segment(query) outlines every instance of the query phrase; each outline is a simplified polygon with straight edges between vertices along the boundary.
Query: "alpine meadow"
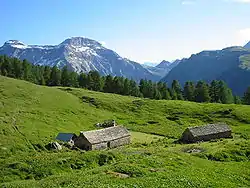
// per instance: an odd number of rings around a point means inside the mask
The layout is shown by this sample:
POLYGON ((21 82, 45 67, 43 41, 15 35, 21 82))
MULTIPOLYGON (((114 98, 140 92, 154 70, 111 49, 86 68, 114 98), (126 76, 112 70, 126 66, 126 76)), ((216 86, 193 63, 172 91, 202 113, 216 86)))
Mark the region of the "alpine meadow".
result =
POLYGON ((83 187, 132 187, 250 187, 250 165, 249 161, 250 147, 250 108, 246 105, 198 103, 184 101, 144 99, 114 94, 101 93, 82 89, 40 86, 24 81, 0 76, 1 122, 1 187, 83 187), (120 124, 125 126, 132 134, 132 144, 110 150, 96 151, 71 150, 66 147, 59 151, 47 150, 45 145, 55 138, 58 132, 77 132, 95 129, 95 122, 113 118, 120 124), (190 144, 182 144, 177 142, 186 127, 206 124, 214 122, 225 122, 231 126, 233 131, 233 138, 190 144), (82 100, 83 96, 92 100, 82 100), (189 152, 195 149, 202 152, 189 152))

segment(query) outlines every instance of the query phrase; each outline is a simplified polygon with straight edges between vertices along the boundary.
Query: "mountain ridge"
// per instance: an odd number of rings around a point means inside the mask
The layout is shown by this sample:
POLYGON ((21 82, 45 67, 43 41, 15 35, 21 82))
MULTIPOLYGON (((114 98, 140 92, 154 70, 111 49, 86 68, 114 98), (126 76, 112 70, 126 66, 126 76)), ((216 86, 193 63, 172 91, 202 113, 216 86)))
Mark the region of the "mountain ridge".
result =
POLYGON ((199 53, 191 55, 191 58, 184 59, 161 80, 170 84, 174 80, 178 80, 183 87, 186 81, 192 81, 196 82, 202 80, 209 82, 216 79, 225 81, 228 85, 232 89, 234 94, 239 95, 243 95, 246 89, 250 84, 250 50, 246 48, 239 46, 232 46, 234 47, 229 47, 219 50, 203 51, 199 53))
POLYGON ((56 66, 60 68, 67 66, 71 70, 78 72, 88 72, 92 70, 97 70, 101 75, 123 76, 128 78, 132 78, 138 80, 147 78, 155 81, 160 79, 160 77, 152 74, 148 70, 138 63, 127 59, 120 56, 115 52, 105 47, 100 43, 92 39, 81 37, 72 37, 66 39, 58 45, 28 45, 18 40, 12 40, 6 41, 2 47, 0 47, 0 54, 21 59, 26 59, 36 65, 56 66))

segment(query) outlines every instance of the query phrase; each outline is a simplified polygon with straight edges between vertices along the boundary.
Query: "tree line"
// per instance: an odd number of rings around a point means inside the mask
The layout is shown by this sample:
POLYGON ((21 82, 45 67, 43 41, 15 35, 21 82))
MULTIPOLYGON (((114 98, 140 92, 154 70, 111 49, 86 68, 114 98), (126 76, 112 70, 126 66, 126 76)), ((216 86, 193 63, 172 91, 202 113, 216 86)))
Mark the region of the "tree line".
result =
POLYGON ((250 104, 250 86, 247 90, 242 98, 238 96, 234 96, 231 89, 226 84, 224 81, 213 80, 210 84, 203 81, 199 81, 196 83, 190 81, 186 82, 183 89, 177 80, 174 80, 170 86, 168 87, 166 83, 160 82, 155 83, 150 80, 142 79, 138 84, 134 80, 122 77, 108 75, 106 76, 102 76, 96 71, 91 71, 88 73, 82 73, 78 74, 74 71, 70 71, 66 66, 61 69, 55 67, 34 65, 25 60, 20 60, 16 58, 11 58, 5 55, 0 57, 0 75, 6 76, 18 79, 22 79, 36 84, 50 86, 78 87, 100 92, 113 93, 124 95, 154 99, 159 100, 163 99, 168 100, 182 100, 198 102, 206 102, 230 104, 232 103, 241 104, 241 103, 250 104))

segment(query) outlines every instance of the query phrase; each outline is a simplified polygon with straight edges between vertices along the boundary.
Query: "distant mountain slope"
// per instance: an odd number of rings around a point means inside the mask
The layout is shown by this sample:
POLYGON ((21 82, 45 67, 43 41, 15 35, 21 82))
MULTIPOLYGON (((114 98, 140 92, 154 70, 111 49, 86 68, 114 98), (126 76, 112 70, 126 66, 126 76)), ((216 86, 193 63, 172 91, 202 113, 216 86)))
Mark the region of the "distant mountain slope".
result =
POLYGON ((162 62, 155 66, 149 66, 144 64, 143 66, 147 69, 148 69, 149 72, 156 76, 158 76, 162 78, 168 74, 171 69, 178 65, 179 61, 180 60, 177 60, 173 62, 172 63, 164 60, 162 62))
POLYGON ((222 50, 210 51, 204 51, 197 54, 193 55, 188 59, 182 60, 176 67, 171 70, 167 76, 162 79, 162 81, 170 83, 174 80, 179 80, 182 85, 187 81, 193 81, 204 80, 209 82, 215 79, 220 79, 226 81, 229 87, 232 88, 235 94, 242 95, 246 89, 250 84, 250 50, 242 47, 230 47, 222 50))
POLYGON ((34 64, 39 65, 57 66, 60 68, 67 66, 68 68, 77 72, 88 72, 91 70, 95 70, 99 72, 103 75, 123 76, 128 78, 132 78, 138 80, 144 78, 155 80, 161 79, 159 77, 152 74, 138 63, 129 60, 120 56, 115 52, 111 50, 106 48, 98 42, 94 40, 86 38, 78 37, 73 37, 68 39, 67 39, 58 45, 42 45, 27 45, 19 41, 15 40, 11 40, 6 42, 0 49, 0 55, 5 54, 12 57, 16 57, 20 59, 26 59, 34 64))
POLYGON ((243 47, 249 49, 250 49, 250 41, 243 47))

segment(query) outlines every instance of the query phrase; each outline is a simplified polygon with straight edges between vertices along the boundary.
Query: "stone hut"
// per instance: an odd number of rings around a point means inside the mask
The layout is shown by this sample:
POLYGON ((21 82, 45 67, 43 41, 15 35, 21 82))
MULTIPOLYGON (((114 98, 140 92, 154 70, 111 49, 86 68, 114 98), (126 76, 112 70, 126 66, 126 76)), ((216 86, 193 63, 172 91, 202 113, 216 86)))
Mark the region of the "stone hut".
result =
POLYGON ((188 128, 183 132, 181 140, 182 141, 186 143, 192 143, 202 141, 208 141, 213 139, 226 138, 232 138, 232 131, 230 127, 228 125, 224 124, 209 124, 204 126, 190 127, 188 128))
POLYGON ((77 135, 73 133, 59 133, 56 138, 56 140, 57 140, 69 143, 70 145, 74 145, 74 141, 77 137, 77 135))
POLYGON ((88 150, 99 150, 107 148, 114 148, 123 145, 129 144, 130 142, 130 134, 128 130, 124 127, 120 126, 113 126, 115 127, 110 127, 102 129, 89 131, 84 132, 80 132, 80 134, 75 141, 75 146, 81 149, 88 150))

